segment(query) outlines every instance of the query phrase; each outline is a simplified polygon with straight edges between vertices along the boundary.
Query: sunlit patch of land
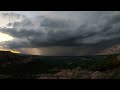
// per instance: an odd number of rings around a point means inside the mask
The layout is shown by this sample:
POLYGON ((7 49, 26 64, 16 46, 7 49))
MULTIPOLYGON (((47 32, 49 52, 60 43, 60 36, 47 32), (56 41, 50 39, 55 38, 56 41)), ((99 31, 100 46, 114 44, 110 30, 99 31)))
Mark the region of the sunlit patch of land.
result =
POLYGON ((18 53, 19 54, 21 52, 14 50, 10 50, 10 52, 14 53, 18 53))

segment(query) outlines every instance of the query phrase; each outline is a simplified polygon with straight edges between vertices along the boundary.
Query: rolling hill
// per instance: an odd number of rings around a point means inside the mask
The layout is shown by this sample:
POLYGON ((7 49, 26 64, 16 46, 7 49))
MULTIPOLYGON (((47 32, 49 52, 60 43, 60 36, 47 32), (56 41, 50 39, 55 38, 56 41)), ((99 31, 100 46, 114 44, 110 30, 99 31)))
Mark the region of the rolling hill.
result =
POLYGON ((97 55, 79 56, 41 56, 33 55, 15 54, 7 51, 0 51, 0 78, 13 79, 49 79, 49 78, 53 79, 57 78, 55 79, 96 79, 96 74, 98 78, 111 78, 120 77, 119 69, 120 67, 120 56, 119 54, 101 55, 97 55), (100 77, 98 76, 101 75, 100 77))

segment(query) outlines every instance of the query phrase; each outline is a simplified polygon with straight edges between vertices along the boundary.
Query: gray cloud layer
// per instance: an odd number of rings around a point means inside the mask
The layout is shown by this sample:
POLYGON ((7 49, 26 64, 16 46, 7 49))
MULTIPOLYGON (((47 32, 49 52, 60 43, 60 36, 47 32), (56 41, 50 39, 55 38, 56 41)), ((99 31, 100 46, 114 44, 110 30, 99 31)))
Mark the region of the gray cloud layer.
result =
MULTIPOLYGON (((107 47, 113 44, 108 45, 106 42, 107 45, 105 46, 104 42, 110 41, 112 40, 116 40, 120 38, 120 12, 116 11, 106 11, 98 12, 100 11, 90 12, 76 12, 72 11, 74 12, 55 12, 53 13, 57 13, 53 15, 55 17, 49 16, 40 16, 33 18, 26 18, 20 22, 14 22, 13 24, 13 28, 2 28, 1 27, 0 32, 6 33, 16 38, 15 39, 15 40, 7 42, 6 43, 7 47, 12 48, 29 48, 27 47, 35 48, 40 47, 59 46, 83 46, 95 48, 99 48, 100 45, 107 47), (57 14, 59 17, 60 18, 57 18, 57 14), (79 15, 83 14, 82 15, 82 16, 79 15), (62 14, 62 18, 61 16, 62 14)), ((11 25, 11 23, 7 24, 10 25, 11 25)))
POLYGON ((1 15, 4 19, 5 18, 15 19, 13 18, 17 19, 21 18, 22 16, 22 18, 26 16, 18 14, 12 12, 8 13, 7 12, 5 13, 1 13, 1 15))

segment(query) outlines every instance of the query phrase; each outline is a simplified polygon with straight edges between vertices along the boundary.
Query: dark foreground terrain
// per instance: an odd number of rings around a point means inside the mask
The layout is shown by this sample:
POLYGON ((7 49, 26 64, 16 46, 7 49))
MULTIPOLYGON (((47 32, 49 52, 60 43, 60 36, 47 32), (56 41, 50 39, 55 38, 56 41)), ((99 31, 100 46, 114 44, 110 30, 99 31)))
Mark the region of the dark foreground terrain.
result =
POLYGON ((13 53, 6 51, 0 51, 0 79, 120 79, 120 56, 119 54, 107 55, 103 55, 85 56, 38 56, 32 55, 14 54, 13 53))

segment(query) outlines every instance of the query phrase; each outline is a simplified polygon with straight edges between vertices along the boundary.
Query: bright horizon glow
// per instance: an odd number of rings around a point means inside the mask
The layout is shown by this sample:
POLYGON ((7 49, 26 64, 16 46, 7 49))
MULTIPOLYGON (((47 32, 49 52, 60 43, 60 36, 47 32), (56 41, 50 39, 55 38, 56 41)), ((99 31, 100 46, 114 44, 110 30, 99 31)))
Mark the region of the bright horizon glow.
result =
POLYGON ((0 51, 9 51, 13 53, 18 53, 19 55, 20 52, 15 50, 5 49, 0 49, 0 51))
POLYGON ((11 36, 0 32, 0 42, 9 41, 15 39, 11 36))

